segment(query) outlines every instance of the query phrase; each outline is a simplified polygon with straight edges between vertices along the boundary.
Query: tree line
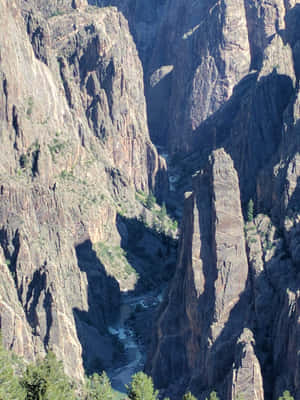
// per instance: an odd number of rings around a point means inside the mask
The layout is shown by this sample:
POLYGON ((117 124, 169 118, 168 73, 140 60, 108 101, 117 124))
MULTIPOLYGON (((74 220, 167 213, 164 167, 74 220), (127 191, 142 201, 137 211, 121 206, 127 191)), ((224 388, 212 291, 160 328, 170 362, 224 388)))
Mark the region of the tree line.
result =
MULTIPOLYGON (((110 380, 104 371, 101 375, 95 374, 85 378, 84 383, 79 385, 73 381, 65 374, 62 362, 57 360, 53 352, 48 352, 45 358, 34 363, 25 364, 12 353, 4 348, 0 334, 0 400, 116 400, 120 398, 112 388, 110 380)), ((159 392, 154 387, 153 382, 151 377, 142 372, 138 372, 132 376, 132 380, 126 387, 127 395, 120 399, 125 400, 159 400, 159 392)), ((182 400, 198 400, 190 391, 183 396, 182 400)), ((279 400, 294 400, 289 392, 285 391, 279 400)), ((220 400, 216 392, 212 391, 207 400, 220 400)), ((244 399, 240 395, 239 400, 244 399)), ((168 397, 163 400, 170 400, 168 397)))

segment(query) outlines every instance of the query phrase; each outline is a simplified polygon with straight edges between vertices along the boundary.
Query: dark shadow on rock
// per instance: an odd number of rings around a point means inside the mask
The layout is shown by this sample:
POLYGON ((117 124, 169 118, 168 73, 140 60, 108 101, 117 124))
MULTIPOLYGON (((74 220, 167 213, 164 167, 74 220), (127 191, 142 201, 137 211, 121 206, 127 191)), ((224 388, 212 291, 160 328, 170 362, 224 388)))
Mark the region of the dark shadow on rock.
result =
POLYGON ((45 298, 43 303, 43 307, 47 310, 46 313, 46 332, 44 340, 44 344, 46 349, 49 350, 49 347, 50 333, 53 322, 52 308, 53 300, 52 295, 50 290, 48 289, 45 295, 45 298))
MULTIPOLYGON (((285 305, 288 291, 295 291, 300 288, 299 275, 297 278, 297 271, 291 259, 291 254, 283 236, 283 242, 276 246, 273 257, 264 264, 264 271, 260 275, 253 283, 252 288, 253 292, 252 301, 256 303, 253 315, 252 329, 254 333, 256 344, 256 353, 260 363, 262 373, 265 396, 265 400, 271 400, 280 396, 283 391, 289 389, 293 393, 295 388, 293 384, 293 378, 289 380, 288 376, 292 377, 294 373, 293 368, 288 361, 291 350, 289 347, 289 340, 290 330, 288 321, 293 318, 295 311, 289 312, 285 305), (281 326, 281 322, 283 318, 288 322, 281 326)), ((281 237, 281 232, 277 232, 277 237, 281 237)))
MULTIPOLYGON (((1 230, 0 228, 0 244, 2 247, 6 260, 6 262, 8 266, 16 285, 18 288, 17 281, 16 266, 17 262, 17 258, 19 253, 20 247, 20 234, 19 229, 16 230, 12 239, 12 242, 13 246, 9 246, 10 240, 9 235, 6 229, 2 228, 1 230)), ((18 290, 18 295, 20 301, 20 294, 18 290)))
POLYGON ((49 289, 46 293, 47 282, 47 275, 43 267, 34 272, 32 279, 28 287, 28 292, 27 292, 25 309, 27 320, 33 331, 37 335, 36 330, 39 324, 37 313, 37 307, 40 300, 40 297, 43 292, 46 292, 44 300, 43 305, 46 311, 46 320, 47 330, 44 341, 44 345, 47 347, 49 340, 49 335, 52 323, 53 322, 51 306, 52 302, 51 295, 49 289))
POLYGON ((114 329, 119 326, 121 298, 124 303, 137 296, 145 301, 149 300, 149 307, 132 308, 132 314, 127 316, 122 326, 125 330, 129 327, 134 333, 136 340, 146 352, 146 348, 150 340, 152 329, 152 324, 159 302, 157 298, 160 288, 165 287, 172 274, 175 266, 176 242, 153 228, 147 227, 144 222, 133 218, 128 218, 118 215, 117 220, 117 225, 121 238, 120 245, 129 263, 136 271, 139 276, 136 286, 133 290, 121 293, 118 282, 112 276, 108 276, 104 267, 93 248, 91 241, 87 240, 75 246, 79 269, 86 274, 88 286, 88 309, 84 311, 77 309, 73 310, 78 337, 82 346, 84 367, 87 374, 106 370, 111 378, 113 386, 117 389, 121 390, 119 377, 115 379, 114 371, 118 368, 127 368, 128 361, 132 355, 125 351, 123 340, 119 341, 117 335, 111 335, 107 328, 113 325, 114 329))
POLYGON ((162 232, 156 227, 151 227, 142 219, 132 218, 128 218, 124 216, 118 215, 117 220, 117 227, 121 237, 121 246, 126 252, 126 257, 129 263, 135 270, 139 276, 137 283, 133 291, 128 292, 128 295, 137 295, 155 289, 161 285, 167 283, 171 278, 175 269, 177 241, 168 236, 162 232))
POLYGON ((83 365, 87 374, 91 374, 95 372, 99 373, 103 370, 112 367, 113 363, 121 356, 116 351, 116 341, 107 331, 108 325, 118 317, 120 302, 120 290, 118 282, 112 277, 108 276, 104 267, 98 258, 96 253, 92 247, 91 240, 87 240, 76 246, 76 252, 79 269, 86 274, 88 286, 88 310, 84 311, 76 308, 73 311, 76 324, 77 334, 82 346, 83 365))
POLYGON ((181 187, 177 186, 179 192, 191 190, 192 174, 206 166, 208 158, 213 150, 223 147, 233 160, 239 177, 242 204, 244 213, 250 198, 255 198, 257 179, 260 172, 269 165, 270 169, 279 162, 280 156, 278 150, 283 139, 282 133, 283 125, 283 115, 290 101, 294 98, 295 92, 291 78, 285 75, 279 75, 275 68, 272 73, 258 80, 258 73, 251 73, 239 82, 234 89, 231 98, 215 113, 200 125, 197 131, 193 132, 191 138, 195 151, 187 156, 179 157, 178 164, 186 170, 185 179, 180 183, 181 187))
MULTIPOLYGON (((205 175, 201 175, 202 180, 197 193, 201 240, 200 257, 203 263, 203 273, 205 277, 205 285, 203 293, 198 299, 192 271, 185 269, 191 264, 192 250, 192 221, 187 221, 187 214, 184 219, 189 228, 183 236, 186 243, 180 243, 179 247, 186 249, 179 255, 181 263, 177 267, 171 290, 166 298, 161 310, 159 324, 160 337, 154 337, 153 351, 160 349, 153 357, 158 366, 153 365, 153 361, 148 362, 146 371, 152 374, 156 385, 161 389, 169 388, 164 394, 178 398, 189 389, 203 400, 213 390, 217 390, 221 398, 226 398, 229 383, 228 379, 233 367, 238 368, 235 358, 237 341, 244 328, 248 328, 253 332, 256 344, 254 350, 261 366, 266 400, 272 400, 282 394, 283 390, 288 389, 295 394, 295 385, 293 381, 294 372, 288 365, 289 359, 297 360, 297 356, 293 355, 289 347, 297 319, 295 308, 284 307, 287 300, 287 291, 300 289, 299 268, 300 263, 291 262, 291 253, 286 243, 281 241, 277 244, 272 257, 268 260, 264 260, 264 271, 258 276, 250 265, 244 292, 240 294, 239 301, 233 308, 221 332, 210 348, 208 341, 210 328, 214 320, 215 287, 216 275, 212 267, 215 263, 212 250, 209 245, 213 236, 212 216, 206 211, 210 208, 211 194, 202 188, 209 187, 209 180, 205 181, 205 175), (189 329, 190 319, 196 328, 193 333, 199 337, 199 347, 193 347, 198 360, 196 366, 191 370, 187 361, 186 349, 190 342, 191 329, 189 329), (199 314, 190 312, 194 306, 199 314), (187 317, 186 306, 190 309, 187 317)), ((290 198, 290 206, 295 207, 299 201, 299 178, 297 187, 294 192, 295 198, 290 198)), ((279 229, 274 238, 279 238, 282 234, 279 229)), ((297 364, 295 360, 293 364, 297 369, 297 364)))
POLYGON ((117 227, 122 238, 121 245, 126 252, 126 256, 129 263, 135 269, 139 276, 135 289, 127 292, 126 297, 139 299, 142 294, 144 306, 138 304, 128 321, 128 325, 135 333, 136 337, 142 346, 142 350, 145 355, 145 361, 147 362, 146 356, 149 352, 153 334, 153 327, 161 306, 159 297, 163 298, 163 294, 166 290, 175 270, 177 247, 177 241, 159 231, 154 227, 149 227, 144 219, 128 218, 118 215, 117 222, 117 227))

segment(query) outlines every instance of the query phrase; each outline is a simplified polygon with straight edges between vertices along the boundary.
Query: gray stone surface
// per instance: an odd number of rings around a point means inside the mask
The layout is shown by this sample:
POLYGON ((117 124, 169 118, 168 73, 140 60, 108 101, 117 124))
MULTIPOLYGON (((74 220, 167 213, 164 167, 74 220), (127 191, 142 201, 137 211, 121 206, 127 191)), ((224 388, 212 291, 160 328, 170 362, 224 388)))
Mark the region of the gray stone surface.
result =
POLYGON ((84 1, 46 2, 0 0, 0 141, 1 145, 0 176, 0 256, 1 266, 0 323, 5 345, 30 360, 43 355, 50 347, 64 362, 66 372, 77 379, 82 379, 84 371, 108 369, 115 358, 112 336, 108 334, 107 325, 118 309, 121 284, 123 291, 133 283, 110 276, 96 254, 94 246, 101 242, 113 247, 121 246, 121 238, 117 228, 117 211, 123 209, 134 218, 140 211, 141 206, 135 199, 135 190, 139 189, 147 192, 165 180, 165 168, 149 138, 143 84, 143 71, 125 18, 114 8, 99 9, 90 7, 84 1))
MULTIPOLYGON (((239 386, 239 379, 235 376, 229 384, 226 375, 230 373, 235 357, 235 347, 239 336, 249 321, 249 314, 248 265, 243 231, 244 225, 241 209, 238 177, 231 159, 221 148, 213 153, 206 169, 194 178, 194 192, 186 195, 185 208, 176 274, 157 323, 156 337, 153 346, 153 351, 146 370, 153 375, 155 383, 161 388, 187 380, 192 391, 198 395, 213 387, 229 393, 232 385, 239 386)), ((253 389, 262 393, 261 376, 253 389)), ((231 394, 225 398, 232 399, 231 394)), ((256 369, 258 364, 255 360, 256 369)))

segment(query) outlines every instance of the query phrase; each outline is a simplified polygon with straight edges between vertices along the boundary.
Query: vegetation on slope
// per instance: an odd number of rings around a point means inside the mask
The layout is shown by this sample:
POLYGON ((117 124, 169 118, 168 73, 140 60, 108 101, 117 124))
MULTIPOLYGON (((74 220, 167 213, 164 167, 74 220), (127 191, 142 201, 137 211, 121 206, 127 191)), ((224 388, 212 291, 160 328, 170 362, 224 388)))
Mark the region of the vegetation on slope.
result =
MULTIPOLYGON (((79 384, 71 380, 65 375, 62 362, 57 360, 53 352, 49 351, 44 359, 27 365, 10 351, 5 350, 0 336, 0 400, 119 400, 158 400, 159 396, 159 392, 154 387, 152 378, 141 372, 134 374, 131 381, 126 387, 127 391, 127 395, 117 393, 112 389, 110 381, 104 370, 100 376, 95 373, 91 376, 85 378, 84 384, 79 384)), ((289 391, 285 391, 279 400, 294 400, 289 391)), ((182 400, 196 400, 198 399, 189 392, 183 396, 182 400)), ((220 400, 215 391, 212 391, 208 400, 220 400)), ((163 400, 170 400, 168 397, 163 400)))

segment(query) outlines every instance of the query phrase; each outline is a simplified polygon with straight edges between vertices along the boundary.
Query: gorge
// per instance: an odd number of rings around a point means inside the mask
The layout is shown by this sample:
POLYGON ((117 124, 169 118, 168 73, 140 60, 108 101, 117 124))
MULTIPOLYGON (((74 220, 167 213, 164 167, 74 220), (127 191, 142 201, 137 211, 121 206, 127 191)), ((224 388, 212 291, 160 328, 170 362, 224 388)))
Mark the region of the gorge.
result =
POLYGON ((300 400, 299 359, 300 343, 299 306, 300 286, 300 189, 300 100, 299 87, 300 65, 300 0, 0 0, 0 327, 4 346, 28 361, 39 360, 50 349, 63 361, 66 374, 79 383, 85 375, 106 370, 118 391, 133 373, 143 368, 163 395, 178 400, 188 391, 203 400, 215 389, 221 400, 277 400, 285 389, 300 400))

